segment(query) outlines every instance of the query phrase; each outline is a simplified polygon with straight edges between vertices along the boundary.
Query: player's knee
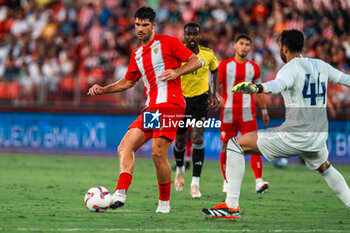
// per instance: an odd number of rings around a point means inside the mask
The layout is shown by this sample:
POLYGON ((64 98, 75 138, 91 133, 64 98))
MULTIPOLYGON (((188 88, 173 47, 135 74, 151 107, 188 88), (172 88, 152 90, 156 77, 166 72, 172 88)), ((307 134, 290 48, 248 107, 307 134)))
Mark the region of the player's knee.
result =
POLYGON ((176 135, 175 146, 180 149, 185 147, 186 145, 186 135, 176 135))
POLYGON ((185 148, 186 144, 182 142, 177 142, 176 141, 175 146, 178 150, 181 150, 185 148))
POLYGON ((246 154, 254 154, 259 155, 261 154, 258 148, 257 143, 257 139, 258 139, 256 131, 255 132, 251 132, 242 136, 236 138, 236 140, 239 145, 246 154))
POLYGON ((322 174, 323 173, 330 167, 330 164, 328 160, 324 162, 317 170, 318 172, 322 174))
POLYGON ((121 142, 117 149, 119 157, 120 157, 124 156, 122 155, 125 154, 127 150, 127 145, 126 147, 125 143, 121 142))
POLYGON ((202 135, 200 136, 194 137, 193 140, 193 144, 203 144, 203 136, 202 135))
POLYGON ((243 151, 237 140, 237 138, 231 138, 227 143, 227 149, 237 151, 237 149, 243 153, 243 151))
POLYGON ((152 154, 152 158, 155 165, 157 167, 166 162, 167 162, 166 155, 163 154, 157 151, 153 151, 152 154))

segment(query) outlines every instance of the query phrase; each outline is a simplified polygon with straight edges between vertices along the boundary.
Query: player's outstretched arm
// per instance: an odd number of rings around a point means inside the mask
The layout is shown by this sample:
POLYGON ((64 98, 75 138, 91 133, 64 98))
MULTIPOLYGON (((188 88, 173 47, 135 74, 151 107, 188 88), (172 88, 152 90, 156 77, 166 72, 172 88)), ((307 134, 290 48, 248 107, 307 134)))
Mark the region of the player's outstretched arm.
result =
POLYGON ((198 69, 202 66, 202 63, 198 57, 194 54, 192 54, 188 59, 186 62, 187 62, 187 64, 174 70, 173 69, 169 69, 163 72, 158 78, 161 78, 161 81, 166 81, 173 80, 181 76, 192 72, 198 69))
POLYGON ((95 84, 89 89, 87 95, 95 96, 93 95, 99 95, 103 94, 110 93, 120 92, 130 88, 134 86, 136 82, 135 81, 123 78, 116 82, 111 84, 104 87, 99 86, 101 85, 95 84))
POLYGON ((242 82, 238 84, 237 84, 233 87, 231 91, 234 92, 245 94, 251 94, 262 93, 264 89, 263 85, 261 84, 253 84, 249 82, 242 82))

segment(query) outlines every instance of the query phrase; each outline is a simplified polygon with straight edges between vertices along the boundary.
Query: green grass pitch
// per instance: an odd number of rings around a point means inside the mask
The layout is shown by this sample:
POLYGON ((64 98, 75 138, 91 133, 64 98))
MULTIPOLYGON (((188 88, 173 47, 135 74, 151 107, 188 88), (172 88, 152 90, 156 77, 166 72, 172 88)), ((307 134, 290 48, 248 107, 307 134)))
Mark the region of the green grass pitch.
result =
MULTIPOLYGON (((0 191, 1 195, 0 206, 0 232, 283 232, 350 232, 350 212, 328 187, 325 181, 317 172, 308 170, 303 165, 291 164, 284 170, 277 169, 268 163, 264 163, 264 179, 270 182, 270 189, 265 194, 256 194, 253 176, 249 163, 246 164, 246 173, 243 182, 240 203, 242 219, 236 222, 224 219, 214 220, 206 220, 200 210, 204 207, 210 207, 224 200, 226 196, 222 192, 222 180, 218 161, 205 161, 201 181, 201 189, 203 197, 199 200, 192 200, 189 194, 190 190, 191 172, 186 172, 185 187, 182 192, 176 192, 172 186, 171 201, 171 214, 156 214, 158 191, 154 165, 151 159, 141 158, 136 159, 135 170, 133 181, 128 193, 126 205, 122 209, 100 213, 89 212, 83 202, 84 195, 89 188, 100 185, 105 187, 113 193, 118 175, 118 162, 116 157, 47 156, 2 154, 0 158, 0 191)), ((349 184, 350 180, 350 166, 334 166, 342 173, 349 184)))

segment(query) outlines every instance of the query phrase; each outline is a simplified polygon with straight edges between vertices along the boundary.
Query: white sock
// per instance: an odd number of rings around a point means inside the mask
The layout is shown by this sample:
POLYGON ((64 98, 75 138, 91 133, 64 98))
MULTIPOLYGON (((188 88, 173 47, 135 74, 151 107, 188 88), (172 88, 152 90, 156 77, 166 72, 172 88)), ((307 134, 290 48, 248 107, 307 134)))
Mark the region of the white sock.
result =
POLYGON ((225 201, 228 207, 235 209, 239 206, 239 202, 240 190, 243 178, 245 171, 245 164, 244 153, 242 149, 234 137, 228 141, 227 148, 227 152, 226 177, 228 183, 227 188, 226 200, 225 201))
POLYGON ((200 177, 196 177, 194 176, 192 177, 191 186, 194 185, 198 185, 199 186, 200 177))
POLYGON ((335 193, 340 200, 350 209, 350 190, 343 176, 332 166, 331 166, 321 174, 324 178, 326 181, 328 185, 335 193))
POLYGON ((256 181, 256 184, 264 182, 263 181, 263 179, 262 178, 258 178, 254 181, 256 181))
POLYGON ((186 173, 185 172, 185 166, 179 167, 177 165, 176 170, 176 172, 178 172, 182 174, 186 173))

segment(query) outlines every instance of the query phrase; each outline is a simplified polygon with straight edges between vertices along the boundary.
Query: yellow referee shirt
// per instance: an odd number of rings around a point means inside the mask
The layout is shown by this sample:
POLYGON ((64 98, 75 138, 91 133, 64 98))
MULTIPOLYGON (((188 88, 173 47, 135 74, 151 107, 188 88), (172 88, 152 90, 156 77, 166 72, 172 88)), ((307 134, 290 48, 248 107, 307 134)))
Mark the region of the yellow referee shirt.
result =
MULTIPOLYGON (((209 89, 208 80, 210 71, 215 71, 218 67, 218 62, 213 51, 211 49, 199 45, 199 52, 197 55, 201 60, 203 64, 202 67, 192 73, 181 76, 181 83, 183 94, 186 98, 198 96, 208 91, 209 89)), ((181 64, 185 65, 186 63, 181 64)))

